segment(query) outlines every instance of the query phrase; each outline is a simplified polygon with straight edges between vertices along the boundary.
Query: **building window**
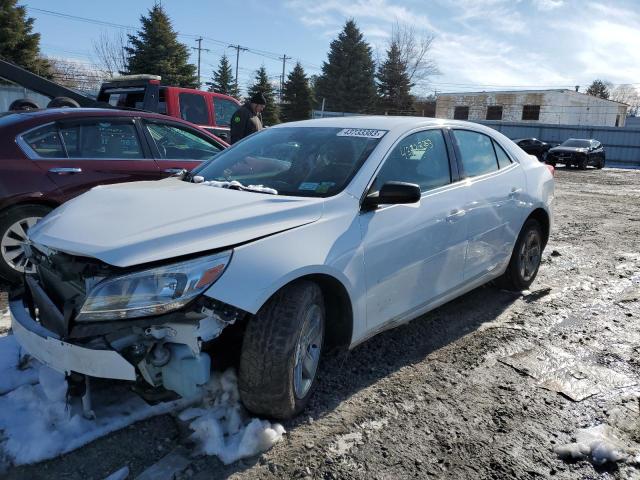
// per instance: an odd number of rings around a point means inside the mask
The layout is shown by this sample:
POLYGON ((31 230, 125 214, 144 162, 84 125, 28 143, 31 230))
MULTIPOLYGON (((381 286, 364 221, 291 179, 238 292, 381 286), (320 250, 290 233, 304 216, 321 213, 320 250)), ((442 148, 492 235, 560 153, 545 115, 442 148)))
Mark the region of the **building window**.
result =
POLYGON ((467 106, 456 106, 454 110, 454 119, 459 120, 467 120, 469 117, 469 107, 467 106))
POLYGON ((539 120, 540 109, 540 105, 524 105, 523 107, 522 120, 539 120))
POLYGON ((501 106, 489 106, 488 105, 487 110, 486 120, 502 120, 503 107, 501 106))
POLYGON ((620 122, 620 115, 617 115, 616 118, 615 123, 615 127, 618 127, 620 122))

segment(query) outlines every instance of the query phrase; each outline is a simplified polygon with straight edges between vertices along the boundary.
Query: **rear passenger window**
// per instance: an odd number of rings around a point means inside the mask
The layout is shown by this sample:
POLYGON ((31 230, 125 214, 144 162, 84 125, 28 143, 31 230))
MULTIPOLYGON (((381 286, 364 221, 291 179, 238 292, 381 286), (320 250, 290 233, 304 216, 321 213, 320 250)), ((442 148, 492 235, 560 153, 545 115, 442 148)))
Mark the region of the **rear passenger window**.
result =
POLYGON ((56 126, 52 124, 35 130, 23 135, 22 139, 37 156, 44 158, 66 158, 58 133, 56 126))
POLYGON ((494 141, 493 143, 495 148, 496 155, 498 160, 499 168, 505 168, 511 164, 511 160, 503 149, 498 143, 494 141))
POLYGON ((232 101, 223 98, 213 97, 213 101, 216 125, 221 126, 230 126, 231 118, 235 112, 239 107, 239 105, 232 101))
POLYGON ((441 130, 436 129, 414 133, 405 138, 392 150, 381 169, 374 184, 374 189, 379 191, 384 184, 389 181, 398 181, 418 184, 423 192, 451 183, 450 165, 446 147, 441 130))
POLYGON ((106 158, 115 159, 145 159, 135 127, 132 123, 94 122, 62 126, 60 130, 69 158, 100 159, 106 158))
POLYGON ((204 96, 198 94, 180 93, 179 98, 181 118, 192 123, 202 125, 206 125, 209 123, 207 107, 206 105, 204 96))
POLYGON ((498 170, 498 165, 491 138, 483 134, 466 130, 453 130, 453 135, 459 150, 464 171, 467 176, 472 177, 481 175, 498 170))

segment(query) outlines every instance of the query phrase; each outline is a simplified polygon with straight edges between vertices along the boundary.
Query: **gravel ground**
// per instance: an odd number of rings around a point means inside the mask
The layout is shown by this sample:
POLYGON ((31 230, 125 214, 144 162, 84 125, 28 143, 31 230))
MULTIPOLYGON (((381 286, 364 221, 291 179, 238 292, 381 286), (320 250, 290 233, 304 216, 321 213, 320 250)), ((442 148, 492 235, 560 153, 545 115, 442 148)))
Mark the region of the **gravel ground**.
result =
MULTIPOLYGON (((408 324, 382 334, 350 352, 335 352, 324 360, 317 392, 306 412, 286 425, 286 439, 261 456, 225 466, 214 457, 196 457, 179 478, 290 478, 357 479, 442 478, 504 479, 508 478, 611 479, 640 478, 640 457, 616 464, 595 465, 586 460, 563 462, 553 450, 557 446, 575 441, 578 430, 603 423, 617 427, 621 442, 640 453, 640 428, 637 399, 640 395, 640 171, 611 169, 582 171, 561 169, 556 172, 556 223, 537 279, 530 291, 518 296, 490 286, 482 287, 408 324), (576 402, 569 398, 573 392, 556 393, 562 386, 542 380, 554 364, 563 376, 572 375, 569 387, 596 389, 596 394, 576 402), (530 368, 513 368, 528 359, 530 368)), ((8 471, 8 478, 100 479, 128 464, 133 478, 165 455, 185 438, 185 431, 172 416, 163 416, 136 424, 57 459, 8 471)))

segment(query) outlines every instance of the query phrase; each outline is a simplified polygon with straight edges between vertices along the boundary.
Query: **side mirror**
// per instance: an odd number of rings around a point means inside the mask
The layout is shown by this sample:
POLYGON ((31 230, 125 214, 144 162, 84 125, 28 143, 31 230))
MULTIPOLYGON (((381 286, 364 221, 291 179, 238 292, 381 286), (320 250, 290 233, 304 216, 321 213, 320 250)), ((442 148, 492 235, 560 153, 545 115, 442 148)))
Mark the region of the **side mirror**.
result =
POLYGON ((362 206, 363 210, 374 210, 378 205, 387 204, 404 204, 415 203, 419 201, 421 197, 420 187, 416 184, 403 182, 389 181, 383 185, 379 192, 375 192, 368 194, 365 198, 362 206))

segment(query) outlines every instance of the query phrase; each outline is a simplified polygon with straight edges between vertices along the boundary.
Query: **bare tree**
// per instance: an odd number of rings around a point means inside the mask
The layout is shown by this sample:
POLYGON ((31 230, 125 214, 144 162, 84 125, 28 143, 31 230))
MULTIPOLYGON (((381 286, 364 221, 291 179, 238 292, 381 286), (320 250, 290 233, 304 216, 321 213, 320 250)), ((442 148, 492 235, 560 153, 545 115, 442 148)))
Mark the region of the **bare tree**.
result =
POLYGON ((51 66, 50 70, 53 81, 60 84, 73 89, 84 92, 97 92, 105 75, 95 65, 71 59, 54 58, 50 57, 46 59, 51 66))
POLYGON ((423 84, 428 83, 429 77, 440 74, 440 72, 435 61, 430 55, 435 37, 435 36, 426 32, 417 32, 413 26, 396 22, 393 27, 389 46, 395 43, 400 50, 400 56, 401 60, 404 65, 410 81, 412 85, 423 84))
POLYGON ((616 101, 629 105, 629 113, 635 115, 640 114, 640 93, 637 88, 629 84, 621 84, 611 90, 610 99, 616 101))
POLYGON ((123 32, 111 35, 103 30, 98 39, 93 41, 93 52, 101 69, 106 73, 109 78, 116 76, 125 71, 126 65, 126 53, 125 49, 127 42, 123 32))

